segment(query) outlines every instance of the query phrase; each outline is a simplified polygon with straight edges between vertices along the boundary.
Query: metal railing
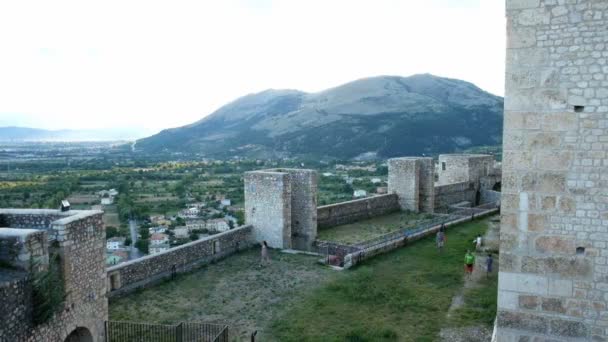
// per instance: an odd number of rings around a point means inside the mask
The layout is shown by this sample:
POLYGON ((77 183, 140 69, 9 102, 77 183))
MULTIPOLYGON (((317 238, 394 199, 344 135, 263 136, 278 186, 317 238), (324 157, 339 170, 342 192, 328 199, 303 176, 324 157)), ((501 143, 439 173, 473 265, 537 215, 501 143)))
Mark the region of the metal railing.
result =
POLYGON ((106 338, 106 342, 228 342, 228 326, 224 325, 193 322, 185 322, 172 325, 131 322, 113 321, 107 321, 105 325, 106 338))

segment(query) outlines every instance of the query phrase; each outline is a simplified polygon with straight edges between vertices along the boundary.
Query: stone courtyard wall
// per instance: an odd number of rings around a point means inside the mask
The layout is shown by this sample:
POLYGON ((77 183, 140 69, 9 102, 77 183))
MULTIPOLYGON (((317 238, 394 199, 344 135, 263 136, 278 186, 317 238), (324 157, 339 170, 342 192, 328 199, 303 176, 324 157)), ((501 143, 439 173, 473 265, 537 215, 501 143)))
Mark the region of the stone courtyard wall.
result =
POLYGON ((608 161, 608 0, 507 0, 507 55, 503 152, 502 208, 498 309, 496 337, 498 341, 608 341, 608 335, 608 161))
POLYGON ((396 193, 376 196, 345 202, 323 206, 317 208, 317 222, 319 229, 324 229, 336 226, 355 222, 399 211, 400 207, 396 193))
POLYGON ((435 211, 440 212, 445 212, 450 205, 466 201, 475 206, 476 191, 472 183, 468 181, 465 182, 441 185, 435 185, 435 211))
POLYGON ((252 226, 247 225, 182 245, 157 254, 146 256, 108 268, 104 280, 108 285, 108 297, 124 294, 140 288, 154 284, 161 280, 182 272, 186 272, 200 266, 220 259, 252 246, 254 240, 252 234, 252 226))

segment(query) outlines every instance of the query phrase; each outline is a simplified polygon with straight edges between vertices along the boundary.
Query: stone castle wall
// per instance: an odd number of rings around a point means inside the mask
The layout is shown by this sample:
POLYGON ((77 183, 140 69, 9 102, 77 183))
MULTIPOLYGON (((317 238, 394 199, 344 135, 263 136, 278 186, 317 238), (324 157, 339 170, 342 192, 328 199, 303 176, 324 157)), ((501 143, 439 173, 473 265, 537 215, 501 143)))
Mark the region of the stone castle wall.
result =
POLYGON ((324 229, 344 224, 347 224, 399 211, 400 209, 397 195, 393 194, 387 194, 345 202, 323 206, 317 208, 317 223, 319 229, 324 229))
POLYGON ((0 324, 0 341, 8 341, 14 337, 20 338, 27 335, 28 331, 32 328, 31 320, 32 314, 32 293, 31 280, 28 273, 2 269, 0 276, 0 306, 0 317, 2 317, 0 324))
POLYGON ((464 182, 449 184, 435 186, 435 198, 434 196, 435 211, 440 212, 445 212, 450 205, 463 202, 469 202, 473 206, 475 205, 476 193, 477 193, 473 184, 468 181, 464 182))
POLYGON ((244 191, 245 205, 245 223, 254 227, 254 237, 256 241, 267 241, 270 247, 275 248, 291 248, 291 184, 288 173, 271 171, 254 171, 245 173, 245 187, 244 191))
POLYGON ((279 171, 288 173, 291 186, 291 220, 292 248, 300 250, 311 250, 314 241, 317 235, 317 172, 313 170, 303 169, 282 169, 279 171))
POLYGON ((497 341, 606 341, 608 337, 608 248, 608 203, 606 195, 608 191, 608 0, 506 0, 508 25, 502 197, 502 211, 497 328, 497 341))
POLYGON ((433 212, 434 194, 434 164, 432 158, 424 157, 405 157, 403 158, 393 158, 388 160, 388 167, 389 171, 388 180, 388 193, 397 194, 401 209, 416 212, 422 211, 427 212, 433 212))
MULTIPOLYGON (((253 244, 252 225, 240 227, 179 246, 157 254, 146 256, 108 268, 107 273, 108 294, 110 297, 127 293, 136 289, 154 284, 161 280, 179 273, 189 271, 197 267, 233 254, 238 251, 249 248, 253 244)), ((106 279, 104 275, 104 284, 106 279)))
POLYGON ((25 306, 31 306, 31 283, 26 275, 23 281, 0 279, 0 288, 12 282, 14 295, 19 296, 16 300, 17 305, 10 310, 15 314, 6 316, 14 321, 0 320, 0 340, 23 341, 63 341, 70 333, 78 328, 84 328, 90 332, 94 341, 103 341, 105 336, 104 323, 107 319, 107 304, 105 282, 105 233, 101 211, 71 211, 63 213, 51 210, 7 210, 1 209, 0 216, 4 216, 3 223, 26 229, 30 228, 29 222, 52 239, 48 251, 59 255, 59 263, 65 290, 67 296, 63 306, 49 322, 34 326, 30 311, 26 319, 22 313, 25 306), (2 335, 11 328, 17 327, 18 332, 10 335, 2 335), (43 225, 49 223, 49 228, 43 225))
POLYGON ((269 169, 249 172, 245 172, 245 215, 246 223, 253 226, 256 241, 267 241, 270 247, 288 249, 293 248, 303 250, 311 250, 317 235, 317 172, 309 169, 269 169))

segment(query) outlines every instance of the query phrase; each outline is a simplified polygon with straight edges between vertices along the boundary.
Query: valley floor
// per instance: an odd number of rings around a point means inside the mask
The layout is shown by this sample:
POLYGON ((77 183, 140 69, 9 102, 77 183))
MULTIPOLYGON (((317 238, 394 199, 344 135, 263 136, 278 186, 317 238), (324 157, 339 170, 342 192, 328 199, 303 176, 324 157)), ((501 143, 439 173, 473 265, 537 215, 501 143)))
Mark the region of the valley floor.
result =
POLYGON ((235 340, 248 340, 251 332, 258 330, 258 341, 438 341, 441 329, 473 326, 490 328, 496 309, 496 273, 470 288, 464 288, 463 271, 464 250, 472 247, 472 240, 476 235, 487 231, 491 219, 483 219, 448 229, 446 249, 440 255, 434 247, 434 238, 428 237, 409 246, 375 258, 352 270, 337 272, 316 263, 318 257, 271 252, 272 264, 263 267, 259 266, 259 249, 249 250, 152 288, 110 301, 110 320, 117 320, 168 323, 183 321, 199 321, 225 323, 230 325, 231 334, 235 340), (453 297, 463 295, 462 305, 451 311, 453 297))

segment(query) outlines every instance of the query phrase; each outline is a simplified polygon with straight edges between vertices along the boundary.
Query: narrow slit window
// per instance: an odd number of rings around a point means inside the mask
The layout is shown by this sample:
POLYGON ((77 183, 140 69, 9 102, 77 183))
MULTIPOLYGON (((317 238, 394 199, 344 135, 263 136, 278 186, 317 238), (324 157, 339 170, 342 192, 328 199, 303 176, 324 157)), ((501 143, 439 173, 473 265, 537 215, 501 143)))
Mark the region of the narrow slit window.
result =
POLYGON ((581 105, 575 105, 574 107, 574 111, 578 113, 583 112, 585 107, 581 105))
POLYGON ((446 169, 446 162, 442 162, 442 171, 445 171, 446 169))

